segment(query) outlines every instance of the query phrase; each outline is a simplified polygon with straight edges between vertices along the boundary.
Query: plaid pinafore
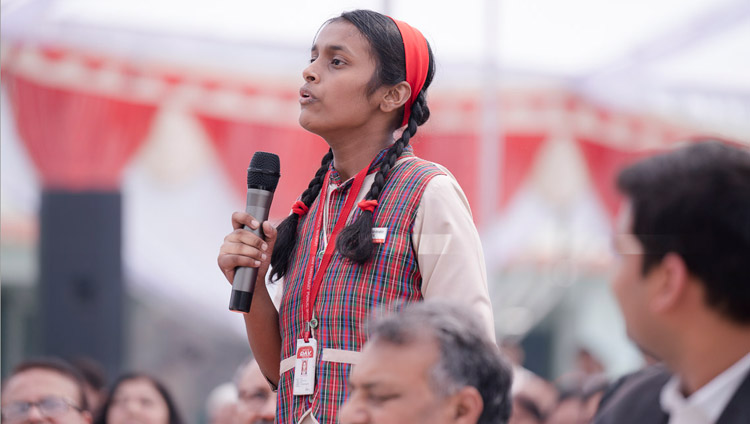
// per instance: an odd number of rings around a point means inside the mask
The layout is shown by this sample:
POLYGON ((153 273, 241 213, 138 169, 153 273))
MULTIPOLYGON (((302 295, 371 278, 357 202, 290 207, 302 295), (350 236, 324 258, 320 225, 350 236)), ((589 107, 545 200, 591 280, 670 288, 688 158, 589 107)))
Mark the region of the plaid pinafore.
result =
MULTIPOLYGON (((318 235, 314 234, 314 218, 325 202, 325 196, 322 192, 311 206, 307 214, 300 219, 298 230, 298 240, 289 272, 284 278, 284 291, 280 309, 280 327, 282 340, 282 372, 278 387, 278 406, 277 423, 296 424, 309 408, 320 423, 336 423, 339 408, 345 399, 347 379, 352 365, 341 361, 348 353, 360 351, 367 338, 362 326, 373 310, 397 302, 414 302, 422 299, 421 287, 422 281, 412 241, 411 233, 422 194, 431 177, 445 173, 432 163, 416 158, 408 148, 391 171, 376 208, 373 227, 388 227, 387 236, 384 244, 376 244, 373 257, 361 266, 335 253, 328 267, 313 309, 320 325, 313 333, 318 342, 318 355, 315 393, 308 396, 293 396, 292 391, 294 369, 284 370, 284 362, 290 364, 296 348, 296 341, 303 332, 302 301, 303 275, 310 256, 310 240, 318 235)), ((351 186, 351 180, 333 190, 328 208, 327 235, 331 232, 351 186)), ((331 172, 332 183, 341 183, 336 172, 331 172)), ((376 171, 383 152, 371 167, 371 172, 376 171)), ((356 218, 361 211, 356 207, 350 221, 356 218)))

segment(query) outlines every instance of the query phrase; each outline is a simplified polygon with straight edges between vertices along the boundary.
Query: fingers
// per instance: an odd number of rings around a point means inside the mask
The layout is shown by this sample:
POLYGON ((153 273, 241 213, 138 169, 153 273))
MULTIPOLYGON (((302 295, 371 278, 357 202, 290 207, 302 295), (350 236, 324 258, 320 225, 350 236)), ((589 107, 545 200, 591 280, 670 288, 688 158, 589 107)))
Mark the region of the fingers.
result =
POLYGON ((253 216, 245 212, 241 211, 237 211, 232 214, 232 225, 234 229, 240 229, 245 227, 243 226, 247 226, 253 229, 257 229, 260 224, 253 216))
POLYGON ((230 254, 220 253, 217 260, 220 269, 230 283, 233 282, 235 271, 237 267, 258 267, 261 263, 261 262, 250 257, 246 256, 230 254))
POLYGON ((243 227, 246 225, 256 230, 260 224, 249 214, 242 212, 236 212, 231 216, 234 230, 224 238, 217 260, 219 267, 229 282, 233 280, 236 267, 267 267, 270 262, 271 253, 277 236, 276 229, 268 222, 262 223, 265 240, 243 227))
POLYGON ((269 250, 268 245, 262 238, 250 231, 243 228, 241 229, 236 229, 224 238, 224 243, 236 243, 245 245, 265 252, 269 250))
POLYGON ((263 227, 263 232, 265 236, 265 240, 269 247, 269 250, 272 251, 277 237, 277 232, 276 228, 267 221, 262 223, 263 227))

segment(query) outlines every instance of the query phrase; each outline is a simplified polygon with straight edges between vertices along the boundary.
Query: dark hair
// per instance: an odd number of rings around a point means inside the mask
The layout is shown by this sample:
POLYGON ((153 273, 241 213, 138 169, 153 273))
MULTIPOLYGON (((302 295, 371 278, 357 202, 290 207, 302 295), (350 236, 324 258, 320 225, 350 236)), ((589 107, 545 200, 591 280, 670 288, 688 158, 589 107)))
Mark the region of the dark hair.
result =
POLYGON ((644 246, 643 275, 662 261, 666 253, 673 252, 682 257, 689 272, 704 285, 707 304, 735 322, 750 323, 750 223, 750 152, 746 149, 735 147, 713 140, 704 138, 692 145, 667 153, 648 158, 622 171, 617 180, 618 187, 632 202, 632 232, 644 246))
MULTIPOLYGON (((402 37, 394 21, 385 15, 369 10, 353 10, 327 22, 344 20, 353 24, 368 41, 376 63, 376 70, 368 87, 370 93, 382 85, 394 85, 406 79, 405 55, 402 37)), ((434 78, 435 67, 433 55, 428 42, 429 58, 428 71, 424 85, 411 107, 411 112, 407 127, 402 136, 390 147, 383 160, 365 200, 378 200, 391 170, 416 132, 418 127, 429 119, 430 112, 426 102, 426 91, 434 78)), ((358 263, 363 263, 371 257, 373 249, 371 235, 373 220, 373 212, 363 210, 355 221, 343 229, 337 238, 336 247, 341 254, 358 263)), ((274 278, 280 278, 286 274, 296 243, 299 215, 291 214, 278 226, 278 235, 271 260, 274 278)), ((300 200, 310 207, 319 194, 323 184, 323 180, 334 155, 330 149, 322 159, 320 167, 306 189, 302 194, 300 200)), ((394 130, 403 117, 403 113, 394 124, 394 130)))
POLYGON ((74 382, 78 390, 78 396, 79 408, 84 411, 89 411, 89 406, 86 399, 84 388, 84 378, 80 372, 69 363, 59 358, 53 357, 45 357, 27 360, 20 363, 12 370, 11 375, 8 379, 23 372, 35 369, 41 369, 56 372, 68 378, 74 382))
POLYGON ((149 375, 141 373, 129 373, 121 376, 117 379, 111 387, 110 391, 94 421, 94 424, 106 424, 108 411, 111 407, 119 386, 126 382, 139 379, 143 379, 149 381, 157 390, 167 405, 168 411, 168 424, 183 424, 184 422, 169 392, 163 384, 155 378, 149 375))
POLYGON ((97 391, 103 390, 106 386, 106 374, 101 364, 92 358, 80 356, 70 359, 71 365, 77 369, 84 378, 84 382, 97 391))
POLYGON ((512 404, 510 390, 512 382, 512 372, 508 363, 502 356, 497 345, 488 339, 482 325, 471 312, 453 303, 432 300, 406 305, 401 311, 375 320, 368 325, 370 339, 367 343, 386 343, 401 346, 423 343, 426 337, 435 341, 439 349, 440 356, 431 373, 432 387, 442 394, 448 396, 467 386, 475 387, 483 399, 483 408, 478 424, 506 423, 510 416, 512 404))

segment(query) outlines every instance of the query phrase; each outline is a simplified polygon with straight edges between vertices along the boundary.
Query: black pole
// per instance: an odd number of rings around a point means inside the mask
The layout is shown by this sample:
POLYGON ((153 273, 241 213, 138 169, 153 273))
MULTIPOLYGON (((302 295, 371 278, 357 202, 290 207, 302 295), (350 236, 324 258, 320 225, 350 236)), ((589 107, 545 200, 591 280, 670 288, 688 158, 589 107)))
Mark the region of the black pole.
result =
POLYGON ((121 195, 119 191, 103 192, 76 192, 45 190, 42 194, 40 221, 40 280, 38 297, 41 305, 42 347, 44 354, 70 358, 85 356, 100 361, 111 380, 120 372, 123 353, 123 308, 124 299, 121 251, 121 195))

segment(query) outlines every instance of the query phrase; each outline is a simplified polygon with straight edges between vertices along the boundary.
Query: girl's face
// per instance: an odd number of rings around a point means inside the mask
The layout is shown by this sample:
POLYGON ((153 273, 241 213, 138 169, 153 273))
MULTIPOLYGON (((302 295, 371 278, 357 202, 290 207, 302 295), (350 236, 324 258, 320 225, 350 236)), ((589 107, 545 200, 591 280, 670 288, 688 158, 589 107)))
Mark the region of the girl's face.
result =
POLYGON ((299 120, 302 127, 325 138, 340 136, 345 136, 353 131, 362 131, 378 109, 383 87, 368 95, 368 86, 374 74, 376 66, 369 43, 354 25, 344 20, 339 20, 326 24, 319 33, 311 51, 311 64, 302 72, 305 83, 300 90, 300 100, 301 109, 299 120))
POLYGON ((113 395, 113 399, 107 414, 107 424, 169 424, 169 412, 166 402, 156 388, 148 379, 142 378, 131 379, 120 384, 113 395))

